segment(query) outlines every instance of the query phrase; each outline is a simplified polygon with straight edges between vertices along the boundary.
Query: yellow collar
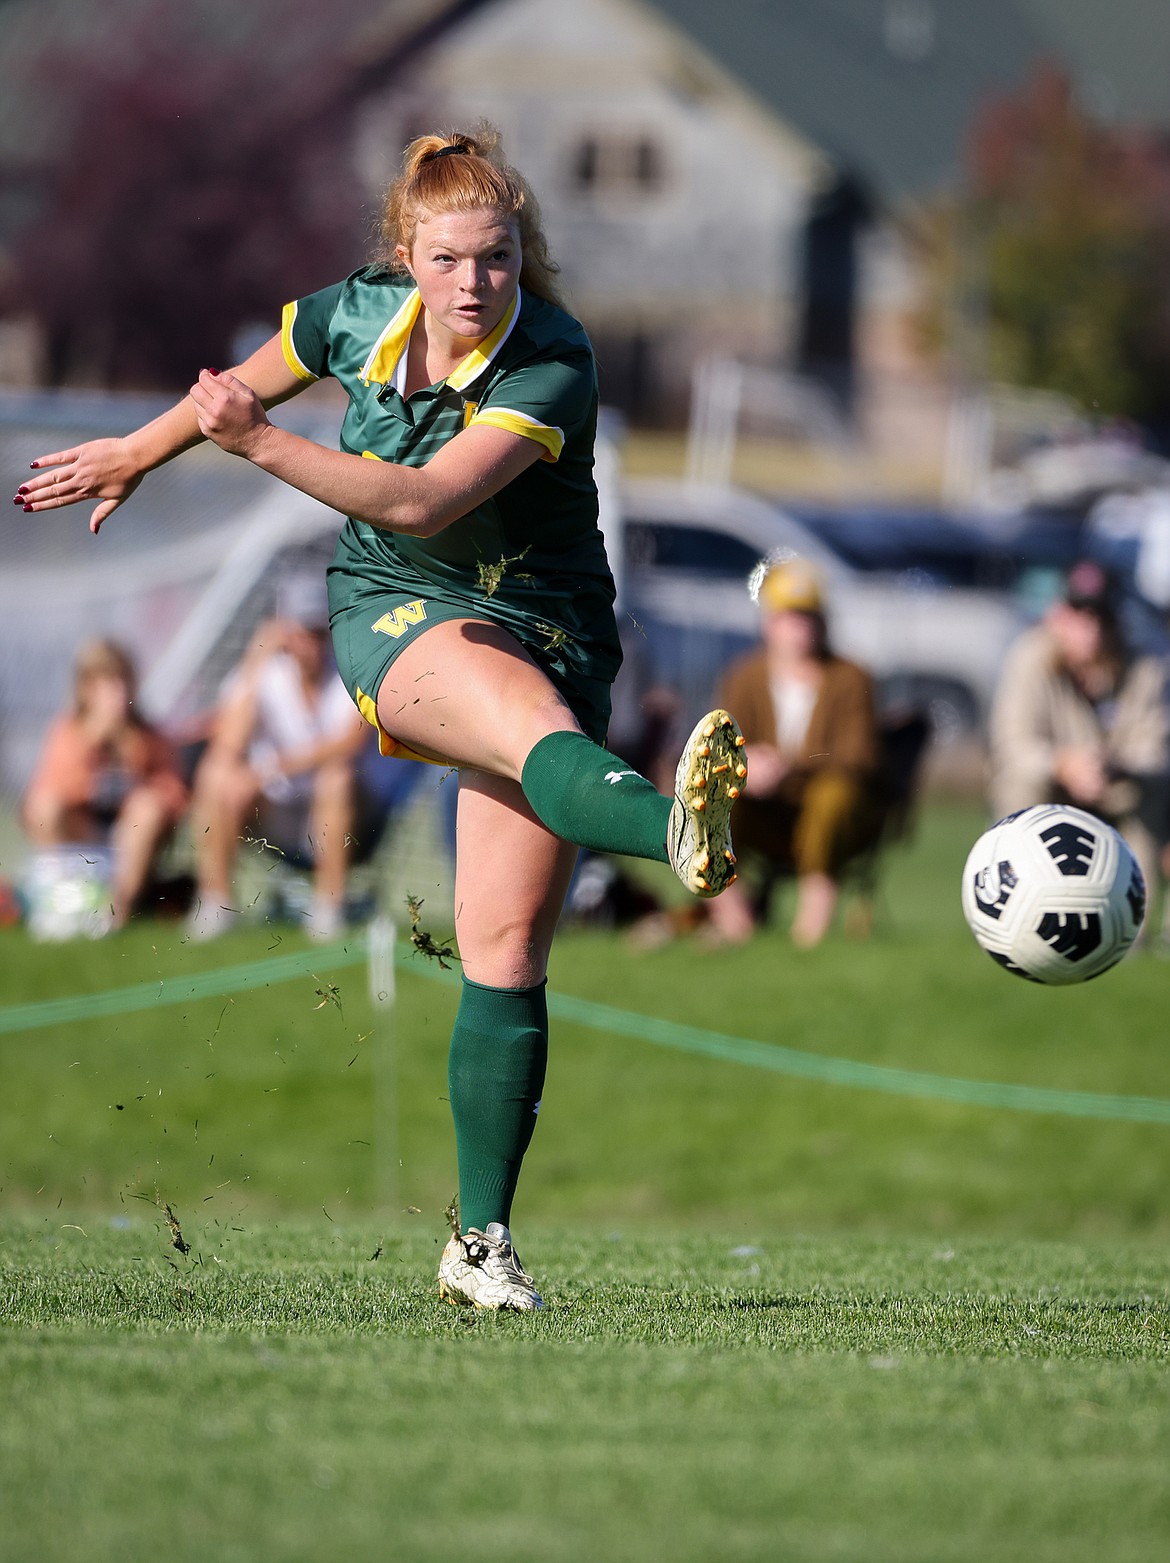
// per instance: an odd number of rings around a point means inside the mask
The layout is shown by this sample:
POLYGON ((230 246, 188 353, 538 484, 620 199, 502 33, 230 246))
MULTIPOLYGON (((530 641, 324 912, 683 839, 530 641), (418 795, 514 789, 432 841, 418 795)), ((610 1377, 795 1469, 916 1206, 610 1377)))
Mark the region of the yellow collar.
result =
MULTIPOLYGON (((391 384, 400 359, 406 348, 422 307, 421 298, 417 288, 412 291, 380 334, 359 374, 363 383, 391 384)), ((497 326, 481 344, 472 350, 445 379, 453 389, 462 391, 476 380, 493 361, 514 327, 521 309, 521 294, 518 288, 514 299, 497 326)))

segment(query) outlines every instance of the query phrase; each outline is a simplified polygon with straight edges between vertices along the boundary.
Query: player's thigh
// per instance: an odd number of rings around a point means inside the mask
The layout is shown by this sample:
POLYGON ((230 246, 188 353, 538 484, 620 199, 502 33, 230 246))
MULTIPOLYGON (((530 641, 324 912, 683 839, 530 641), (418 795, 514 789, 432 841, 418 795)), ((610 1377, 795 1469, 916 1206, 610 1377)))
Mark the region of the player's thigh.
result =
POLYGON ((517 780, 529 751, 538 740, 553 731, 579 730, 579 724, 561 694, 515 638, 498 625, 478 620, 450 620, 433 624, 404 648, 385 672, 377 695, 377 715, 387 734, 419 753, 517 780))
POLYGON ((489 986, 526 987, 543 980, 554 933, 576 860, 577 848, 549 832, 532 813, 517 782, 470 769, 461 771, 457 817, 455 899, 457 936, 465 973, 471 979, 489 986))

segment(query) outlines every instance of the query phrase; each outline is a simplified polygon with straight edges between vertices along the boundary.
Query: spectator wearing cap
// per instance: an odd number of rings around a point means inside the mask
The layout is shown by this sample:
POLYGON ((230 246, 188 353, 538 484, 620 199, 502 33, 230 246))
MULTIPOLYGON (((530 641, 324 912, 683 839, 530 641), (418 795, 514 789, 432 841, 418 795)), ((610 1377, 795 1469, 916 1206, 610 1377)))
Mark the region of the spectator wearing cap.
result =
POLYGON ((1084 808, 1119 828, 1132 845, 1150 885, 1155 882, 1158 854, 1165 837, 1165 802, 1170 762, 1170 740, 1164 663, 1156 657, 1130 655, 1120 630, 1114 582, 1098 562, 1084 559, 1069 569, 1061 594, 1038 624, 1024 632, 1009 651, 998 684, 990 719, 990 801, 997 818, 1036 803, 1063 802, 1084 808))
POLYGON ((745 793, 736 804, 733 829, 741 868, 741 879, 709 906, 711 931, 716 938, 737 942, 749 937, 765 907, 751 889, 753 875, 762 869, 764 885, 780 874, 797 876, 797 898, 790 936, 801 948, 817 944, 831 928, 838 900, 841 870, 869 841, 876 819, 875 784, 879 769, 879 744, 872 679, 862 667, 835 655, 830 648, 822 584, 814 567, 798 558, 769 566, 761 581, 762 646, 732 664, 723 681, 719 701, 736 712, 747 742, 748 776, 745 793))
POLYGON ((328 610, 323 578, 293 575, 278 590, 275 616, 258 627, 240 664, 225 682, 214 717, 211 738, 195 775, 191 822, 198 876, 198 892, 188 927, 192 938, 206 940, 226 931, 238 915, 232 900, 232 878, 240 841, 247 832, 261 838, 293 861, 312 864, 313 892, 305 930, 319 940, 336 936, 343 926, 348 857, 358 814, 357 760, 369 730, 355 709, 333 663, 328 644, 328 610))

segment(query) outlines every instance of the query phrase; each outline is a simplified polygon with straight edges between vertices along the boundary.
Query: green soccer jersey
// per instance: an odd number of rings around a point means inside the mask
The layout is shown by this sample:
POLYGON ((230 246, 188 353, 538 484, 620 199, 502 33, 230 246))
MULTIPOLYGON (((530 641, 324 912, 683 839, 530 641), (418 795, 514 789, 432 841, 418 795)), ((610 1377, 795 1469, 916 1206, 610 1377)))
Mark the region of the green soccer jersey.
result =
POLYGON ((344 281, 285 307, 282 334, 285 358, 293 372, 308 381, 332 374, 349 394, 339 443, 345 452, 410 466, 422 466, 447 441, 472 424, 487 424, 515 432, 540 444, 543 457, 489 500, 430 538, 407 537, 349 518, 341 533, 330 573, 332 598, 342 578, 351 578, 355 594, 376 585, 384 591, 466 608, 469 615, 497 620, 563 675, 611 680, 621 659, 613 614, 613 583, 597 521, 598 505, 593 470, 598 388, 592 351, 583 327, 562 309, 520 290, 499 325, 445 380, 404 397, 408 340, 422 305, 411 278, 368 266, 344 281))

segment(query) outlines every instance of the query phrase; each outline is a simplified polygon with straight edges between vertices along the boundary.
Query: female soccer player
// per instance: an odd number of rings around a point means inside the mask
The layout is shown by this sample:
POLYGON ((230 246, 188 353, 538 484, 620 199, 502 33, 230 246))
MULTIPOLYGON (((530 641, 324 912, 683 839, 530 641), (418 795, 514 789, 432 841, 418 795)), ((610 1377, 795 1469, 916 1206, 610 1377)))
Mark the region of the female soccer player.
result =
POLYGON ((424 136, 412 142, 384 202, 382 257, 340 283, 285 307, 282 331, 231 374, 205 368, 185 401, 134 434, 40 457, 16 500, 33 512, 97 497, 90 524, 95 532, 149 471, 205 437, 347 515, 328 574, 332 631, 339 668, 361 713, 377 728, 383 754, 426 758, 460 768, 454 904, 464 983, 450 1049, 449 1080, 458 1154, 461 1221, 442 1255, 438 1288, 450 1302, 529 1310, 542 1301, 514 1253, 507 1224, 518 1173, 540 1103, 547 1055, 546 962, 578 846, 666 861, 694 894, 715 895, 734 878, 728 816, 746 774, 740 733, 727 712, 715 711, 698 724, 680 761, 672 800, 602 747, 620 654, 592 471, 597 402, 595 366, 585 330, 562 308, 536 202, 522 177, 501 158, 495 133, 485 126, 475 135, 424 136), (337 451, 271 425, 264 411, 328 373, 349 393, 337 451))

